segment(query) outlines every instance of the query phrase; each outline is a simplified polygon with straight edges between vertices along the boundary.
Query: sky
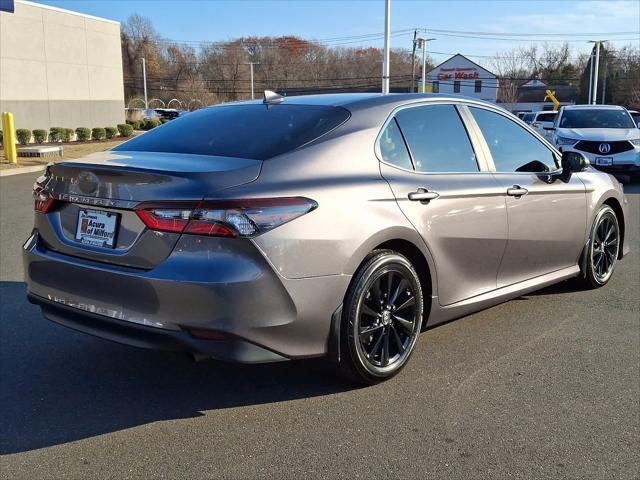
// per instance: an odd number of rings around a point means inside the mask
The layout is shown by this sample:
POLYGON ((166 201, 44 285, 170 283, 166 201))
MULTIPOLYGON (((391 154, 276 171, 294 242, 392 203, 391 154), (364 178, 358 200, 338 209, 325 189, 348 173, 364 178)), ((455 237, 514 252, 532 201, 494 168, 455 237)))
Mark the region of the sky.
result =
MULTIPOLYGON (((640 0, 616 1, 579 0, 573 1, 549 0, 391 0, 391 29, 394 33, 391 48, 411 48, 412 32, 402 31, 416 28, 460 31, 467 35, 477 32, 492 32, 497 36, 489 38, 468 38, 430 31, 428 37, 437 38, 427 46, 431 56, 438 63, 454 53, 463 53, 482 64, 482 55, 491 56, 517 47, 546 42, 556 44, 561 37, 542 34, 565 34, 576 52, 588 52, 591 47, 587 40, 611 39, 614 46, 630 44, 640 48, 640 0), (521 33, 517 38, 503 34, 521 33)), ((381 47, 384 28, 384 0, 101 0, 40 0, 41 3, 123 22, 134 12, 148 16, 163 37, 183 41, 222 41, 244 36, 291 35, 323 41, 329 45, 381 47), (329 39, 362 35, 380 34, 372 37, 336 40, 329 39)))

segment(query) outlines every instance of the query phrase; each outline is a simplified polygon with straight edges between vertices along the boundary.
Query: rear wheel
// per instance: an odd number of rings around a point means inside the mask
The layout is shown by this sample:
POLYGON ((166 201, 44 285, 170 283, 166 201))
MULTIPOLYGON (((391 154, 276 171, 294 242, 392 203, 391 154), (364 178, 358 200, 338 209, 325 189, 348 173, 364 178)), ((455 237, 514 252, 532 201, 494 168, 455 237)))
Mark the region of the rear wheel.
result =
POLYGON ((400 371, 408 361, 415 346, 422 325, 423 297, 418 275, 408 259, 396 252, 388 250, 375 251, 355 275, 346 297, 341 331, 344 355, 341 361, 341 367, 348 376, 360 382, 371 384, 386 380, 400 371))
POLYGON ((620 245, 620 232, 618 220, 615 213, 611 207, 604 205, 600 209, 597 214, 592 227, 588 246, 585 254, 587 259, 583 264, 583 268, 582 277, 584 285, 589 288, 598 288, 605 285, 610 279, 617 263, 620 245))

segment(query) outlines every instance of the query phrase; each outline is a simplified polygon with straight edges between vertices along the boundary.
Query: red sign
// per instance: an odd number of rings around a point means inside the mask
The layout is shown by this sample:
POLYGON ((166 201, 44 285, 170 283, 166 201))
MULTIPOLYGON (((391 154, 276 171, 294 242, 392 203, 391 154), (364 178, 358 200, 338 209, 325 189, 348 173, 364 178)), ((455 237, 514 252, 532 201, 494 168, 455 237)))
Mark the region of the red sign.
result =
POLYGON ((441 68, 437 76, 437 80, 448 80, 452 79, 459 80, 468 80, 481 78, 476 67, 468 67, 466 68, 441 68))

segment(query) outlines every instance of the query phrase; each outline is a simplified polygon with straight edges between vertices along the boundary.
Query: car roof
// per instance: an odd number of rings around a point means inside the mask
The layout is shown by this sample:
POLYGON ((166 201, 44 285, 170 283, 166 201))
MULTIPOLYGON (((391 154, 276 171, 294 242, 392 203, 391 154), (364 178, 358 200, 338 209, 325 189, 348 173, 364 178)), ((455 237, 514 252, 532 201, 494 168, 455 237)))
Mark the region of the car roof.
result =
MULTIPOLYGON (((462 101, 484 104, 496 108, 495 104, 474 98, 457 95, 439 94, 394 93, 384 95, 380 93, 337 93, 333 94, 320 94, 289 96, 284 99, 281 104, 286 105, 312 105, 344 107, 348 109, 365 109, 371 107, 376 107, 387 105, 394 108, 400 105, 430 100, 435 101, 439 100, 462 101)), ((234 102, 233 105, 246 104, 263 104, 262 100, 251 100, 247 101, 234 102)))
POLYGON ((569 105, 563 106, 563 110, 570 110, 591 109, 603 109, 622 110, 626 110, 624 107, 616 105, 591 105, 588 104, 584 105, 569 105))

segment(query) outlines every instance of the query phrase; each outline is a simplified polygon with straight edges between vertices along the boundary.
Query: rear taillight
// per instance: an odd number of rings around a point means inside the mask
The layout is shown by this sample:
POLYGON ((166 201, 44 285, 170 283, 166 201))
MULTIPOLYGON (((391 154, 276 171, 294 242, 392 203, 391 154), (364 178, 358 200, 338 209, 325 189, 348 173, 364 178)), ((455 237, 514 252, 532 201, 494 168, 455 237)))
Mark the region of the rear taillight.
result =
POLYGON ((49 191, 41 187, 36 185, 33 190, 34 203, 34 207, 35 211, 42 213, 46 213, 50 211, 53 207, 55 200, 49 191))
POLYGON ((318 206, 313 200, 301 197, 281 197, 275 198, 224 200, 207 200, 191 204, 180 202, 143 203, 136 208, 136 213, 149 229, 169 232, 224 237, 252 237, 281 225, 313 210, 318 206))

